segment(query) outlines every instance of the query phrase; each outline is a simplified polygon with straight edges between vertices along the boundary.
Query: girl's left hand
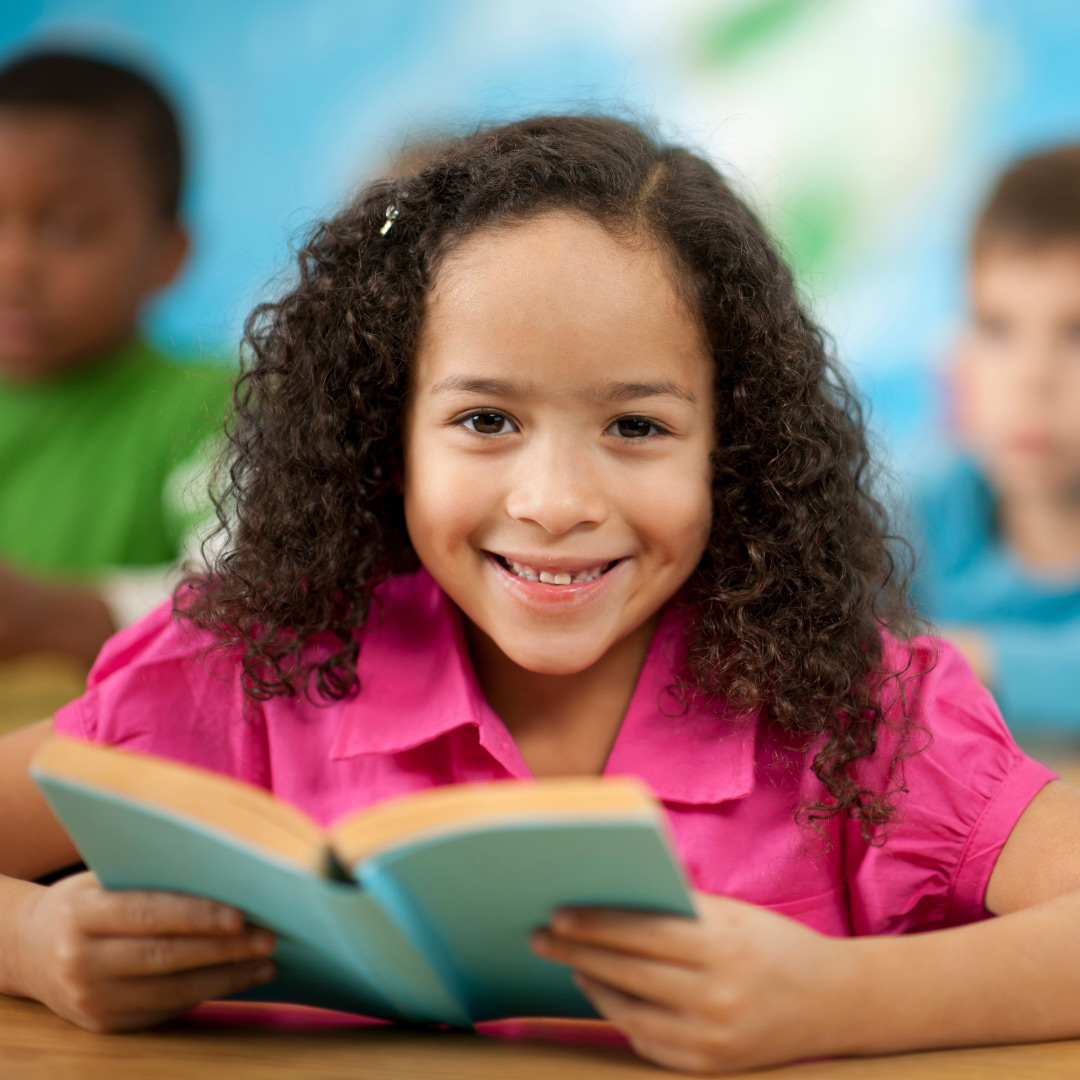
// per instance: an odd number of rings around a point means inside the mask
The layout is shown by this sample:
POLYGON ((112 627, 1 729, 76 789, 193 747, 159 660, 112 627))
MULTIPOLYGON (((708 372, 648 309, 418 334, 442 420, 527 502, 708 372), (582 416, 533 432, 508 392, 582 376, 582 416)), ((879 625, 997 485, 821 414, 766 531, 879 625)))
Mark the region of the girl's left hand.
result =
POLYGON ((577 984, 599 1012, 623 1032, 640 1055, 660 1065, 689 1072, 712 1073, 748 1069, 804 1057, 829 1055, 840 1050, 838 1034, 856 983, 844 941, 819 934, 786 917, 741 901, 696 893, 697 919, 609 909, 566 909, 557 913, 549 927, 533 934, 532 947, 538 955, 573 967, 577 984))

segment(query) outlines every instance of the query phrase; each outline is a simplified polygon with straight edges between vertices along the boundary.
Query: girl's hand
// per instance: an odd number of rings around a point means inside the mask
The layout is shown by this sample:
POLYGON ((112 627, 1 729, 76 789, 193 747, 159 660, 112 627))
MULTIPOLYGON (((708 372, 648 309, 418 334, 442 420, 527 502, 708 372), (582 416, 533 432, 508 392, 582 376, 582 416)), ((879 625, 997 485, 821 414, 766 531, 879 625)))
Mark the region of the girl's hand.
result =
POLYGON ((791 919, 737 900, 696 894, 697 919, 606 909, 568 909, 556 914, 549 928, 534 933, 532 944, 537 955, 573 966, 577 983, 599 1013, 620 1028, 640 1055, 666 1067, 692 1072, 715 1073, 764 1066, 803 1057, 827 1055, 841 1049, 836 1027, 844 1023, 844 995, 856 992, 844 942, 813 932, 791 919))
POLYGON ((81 873, 40 891, 18 914, 19 970, 24 991, 67 1019, 93 1032, 115 1032, 143 1028, 182 1014, 203 1000, 225 996, 269 981, 275 969, 268 957, 275 944, 270 932, 245 926, 241 912, 211 901, 173 893, 144 891, 110 892, 101 888, 92 873, 81 873))

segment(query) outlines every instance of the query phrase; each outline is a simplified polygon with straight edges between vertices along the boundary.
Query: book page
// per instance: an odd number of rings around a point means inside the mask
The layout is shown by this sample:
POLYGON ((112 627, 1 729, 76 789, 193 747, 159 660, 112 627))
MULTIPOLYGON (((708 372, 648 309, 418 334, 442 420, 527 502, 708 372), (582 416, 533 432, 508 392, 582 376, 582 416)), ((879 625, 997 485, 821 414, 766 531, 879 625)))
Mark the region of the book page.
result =
POLYGON ((404 842, 412 842, 430 834, 458 832, 488 823, 493 827, 515 820, 580 820, 584 822, 619 819, 656 821, 664 829, 660 807, 640 781, 625 777, 611 778, 588 777, 526 781, 495 781, 486 783, 443 786, 394 798, 346 818, 329 832, 335 853, 344 866, 350 867, 370 856, 404 842))
POLYGON ((114 747, 96 745, 58 736, 45 744, 32 761, 31 773, 61 782, 91 786, 123 800, 136 801, 178 817, 185 817, 231 835, 242 844, 256 847, 322 875, 327 863, 327 838, 310 818, 262 789, 204 769, 114 747))

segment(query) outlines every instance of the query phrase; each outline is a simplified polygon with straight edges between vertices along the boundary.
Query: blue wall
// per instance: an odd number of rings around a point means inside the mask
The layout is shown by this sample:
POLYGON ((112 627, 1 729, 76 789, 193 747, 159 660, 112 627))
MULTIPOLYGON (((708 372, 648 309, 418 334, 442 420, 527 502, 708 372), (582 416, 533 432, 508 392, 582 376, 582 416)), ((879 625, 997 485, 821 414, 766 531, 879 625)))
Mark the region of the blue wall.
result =
POLYGON ((72 41, 141 60, 156 70, 186 114, 194 153, 187 207, 196 242, 194 256, 182 283, 160 302, 152 320, 154 336, 167 344, 231 348, 242 318, 274 273, 288 266, 288 246, 314 217, 327 211, 366 174, 392 155, 408 132, 437 124, 570 102, 575 92, 592 101, 617 81, 621 56, 600 41, 526 40, 498 55, 484 53, 474 29, 483 12, 470 3, 334 2, 299 4, 278 0, 254 2, 148 4, 133 0, 33 3, 8 0, 0 38, 5 53, 27 43, 72 41))
POLYGON ((1047 0, 940 0, 936 5, 908 5, 900 0, 749 0, 670 0, 666 4, 567 0, 324 0, 303 4, 275 0, 147 4, 141 0, 7 0, 0 26, 0 52, 39 42, 71 39, 141 59, 156 69, 187 115, 194 150, 187 206, 197 245, 184 280, 151 312, 151 334, 179 350, 233 351, 245 312, 289 268, 289 243, 395 152, 408 133, 542 109, 604 105, 662 117, 672 131, 731 159, 798 265, 815 304, 874 403, 876 419, 894 452, 918 457, 937 418, 934 372, 962 310, 963 247, 968 220, 991 174, 1019 150, 1080 133, 1077 58, 1080 54, 1080 4, 1047 0), (876 69, 889 70, 890 85, 867 87, 894 111, 908 99, 916 111, 903 177, 892 188, 860 167, 888 149, 893 117, 887 114, 837 148, 827 142, 844 95, 857 97, 876 69), (806 197, 834 179, 860 209, 813 207, 806 197), (805 66, 828 40, 840 51, 824 60, 854 83, 829 88, 828 73, 805 66), (786 158, 785 140, 808 129, 826 144, 818 161, 810 150, 786 158), (935 98, 926 96, 927 72, 945 75, 935 98), (800 249, 797 230, 828 243, 800 249), (918 125, 932 133, 920 149, 918 125), (880 29, 865 20, 872 7, 880 29))

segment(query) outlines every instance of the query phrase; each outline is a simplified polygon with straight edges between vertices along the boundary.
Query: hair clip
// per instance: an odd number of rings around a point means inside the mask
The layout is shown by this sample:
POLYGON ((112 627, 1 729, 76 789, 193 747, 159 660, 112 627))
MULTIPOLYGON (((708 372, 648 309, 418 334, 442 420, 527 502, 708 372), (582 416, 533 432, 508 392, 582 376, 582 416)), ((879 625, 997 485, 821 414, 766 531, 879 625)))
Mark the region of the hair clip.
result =
POLYGON ((392 226, 399 216, 399 212, 397 208, 391 204, 386 209, 385 221, 380 230, 380 235, 385 236, 390 230, 392 226))

